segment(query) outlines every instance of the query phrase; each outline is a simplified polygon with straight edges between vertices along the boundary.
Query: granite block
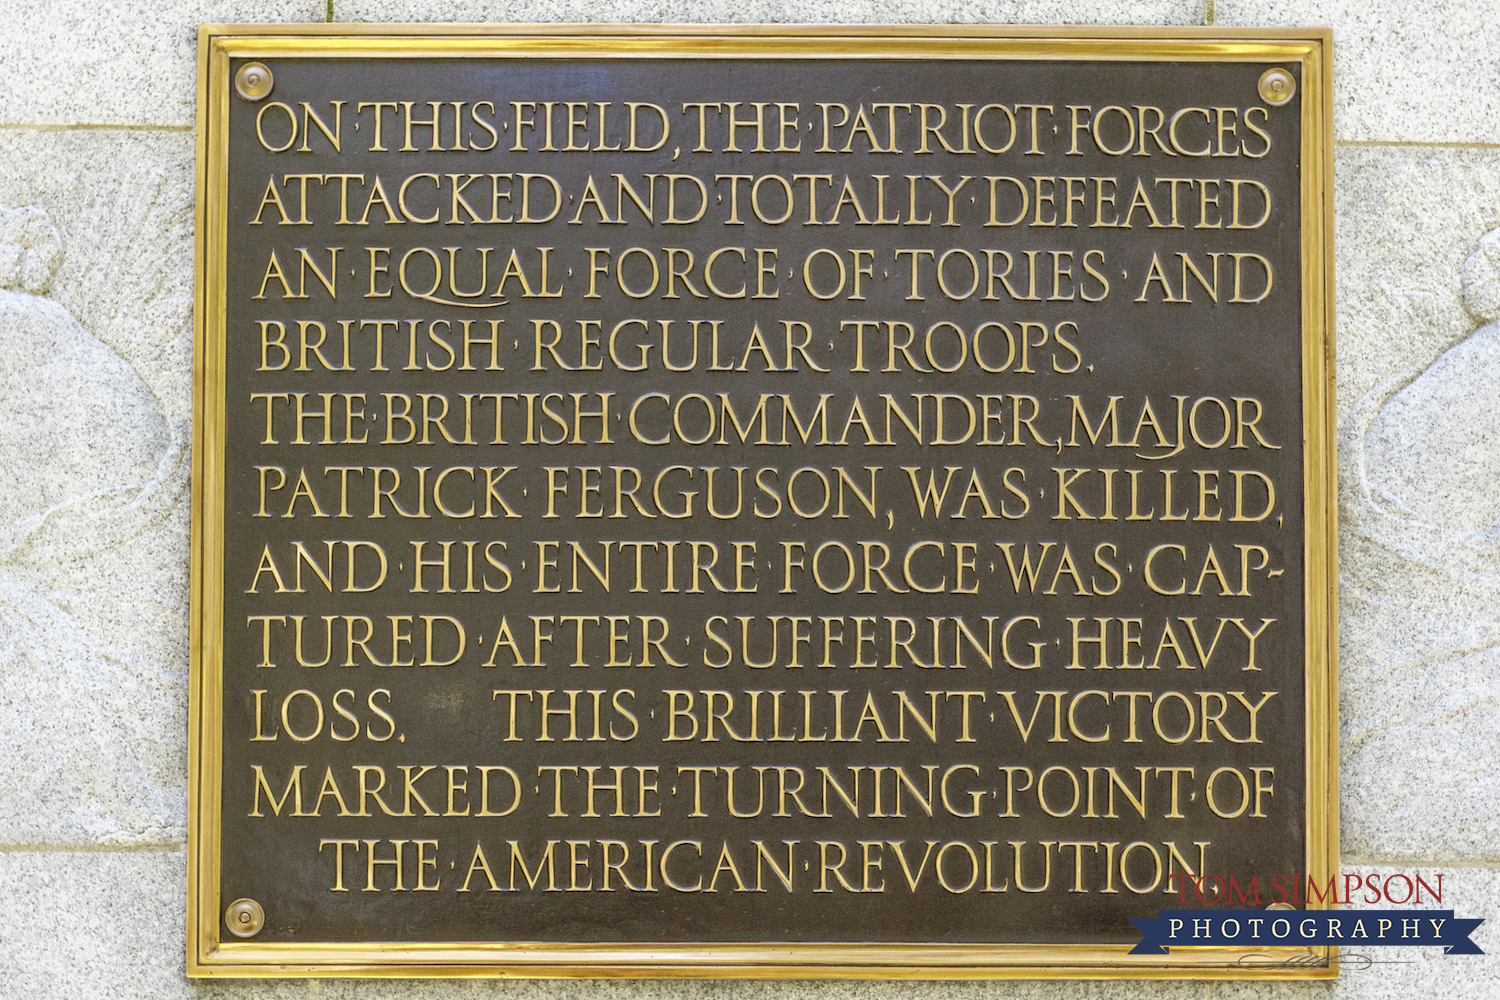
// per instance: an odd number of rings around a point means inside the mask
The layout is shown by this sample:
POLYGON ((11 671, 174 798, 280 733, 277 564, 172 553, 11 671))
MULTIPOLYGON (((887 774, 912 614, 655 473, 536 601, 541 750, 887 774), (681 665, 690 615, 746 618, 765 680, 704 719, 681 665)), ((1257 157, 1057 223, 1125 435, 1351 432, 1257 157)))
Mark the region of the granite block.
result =
POLYGON ((1500 476, 1500 432, 1493 415, 1493 377, 1500 362, 1494 295, 1494 230, 1500 226, 1500 151, 1345 148, 1338 155, 1338 332, 1340 505, 1342 844, 1346 853, 1379 861, 1493 858, 1500 831, 1500 789, 1492 779, 1500 723, 1493 713, 1500 662, 1500 549, 1496 548, 1500 516, 1493 485, 1500 476))
POLYGON ((191 136, 168 133, 13 131, 0 134, 0 378, 0 407, 9 415, 0 454, 0 655, 0 844, 159 844, 185 837, 188 511, 191 404, 191 136))
POLYGON ((192 127, 196 114, 196 56, 198 27, 201 23, 325 21, 327 4, 321 0, 146 0, 130 3, 103 4, 79 0, 56 0, 46 3, 8 4, 0 28, 0 125, 111 125, 192 127))
POLYGON ((692 23, 697 22, 782 23, 1035 23, 1202 24, 1201 0, 1134 0, 1125 4, 1090 0, 1069 4, 1054 0, 922 0, 900 3, 889 0, 812 0, 795 4, 780 0, 602 0, 562 0, 543 6, 511 0, 335 0, 336 21, 564 22, 593 22, 692 23))
POLYGON ((1325 26, 1334 28, 1335 135, 1339 140, 1367 142, 1452 143, 1494 143, 1500 140, 1500 89, 1493 84, 1500 72, 1500 9, 1492 4, 1439 0, 1416 3, 1376 4, 1345 0, 1212 0, 1215 26, 1325 26))

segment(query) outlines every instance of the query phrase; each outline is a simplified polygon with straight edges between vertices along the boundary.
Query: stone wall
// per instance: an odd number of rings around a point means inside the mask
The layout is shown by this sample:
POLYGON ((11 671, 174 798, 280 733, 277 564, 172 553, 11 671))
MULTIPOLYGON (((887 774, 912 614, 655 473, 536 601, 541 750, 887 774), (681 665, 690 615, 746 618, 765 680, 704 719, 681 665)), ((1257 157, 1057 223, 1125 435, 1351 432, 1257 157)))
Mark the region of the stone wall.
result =
POLYGON ((557 0, 542 6, 506 0, 146 0, 133 3, 64 0, 9 5, 0 19, 0 504, 0 997, 544 997, 649 998, 1089 996, 1500 996, 1500 959, 1392 949, 1375 956, 1400 963, 1346 971, 1338 984, 1073 983, 879 984, 588 982, 575 983, 290 981, 191 983, 184 976, 191 304, 196 25, 206 21, 791 21, 1331 25, 1335 32, 1337 262, 1340 446, 1342 844, 1344 869, 1446 872, 1444 905, 1493 920, 1474 935, 1481 947, 1500 952, 1500 680, 1500 487, 1500 235, 1500 145, 1500 6, 1444 0, 1381 6, 1338 0, 1022 0, 557 0))

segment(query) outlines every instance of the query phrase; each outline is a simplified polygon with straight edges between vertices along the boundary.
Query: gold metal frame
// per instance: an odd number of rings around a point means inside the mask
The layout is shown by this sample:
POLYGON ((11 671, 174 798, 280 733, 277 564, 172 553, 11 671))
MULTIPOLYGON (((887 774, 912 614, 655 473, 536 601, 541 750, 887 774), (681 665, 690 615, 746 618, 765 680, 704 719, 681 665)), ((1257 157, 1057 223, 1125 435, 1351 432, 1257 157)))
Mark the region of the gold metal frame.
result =
POLYGON ((1301 163, 1306 665, 1306 873, 1322 884, 1338 872, 1336 501, 1334 384, 1332 38, 1328 29, 1062 28, 967 26, 733 25, 203 25, 199 33, 198 76, 191 662, 187 932, 187 974, 194 977, 538 977, 982 979, 1009 978, 1336 979, 1336 947, 1271 949, 1277 959, 1308 961, 1308 966, 1246 970, 1235 965, 1240 950, 1197 948, 1160 956, 1129 956, 1127 946, 914 943, 596 944, 518 942, 269 944, 224 939, 219 872, 222 736, 225 280, 229 58, 291 56, 409 58, 439 57, 742 58, 951 59, 1274 62, 1300 64, 1303 90, 1301 163))

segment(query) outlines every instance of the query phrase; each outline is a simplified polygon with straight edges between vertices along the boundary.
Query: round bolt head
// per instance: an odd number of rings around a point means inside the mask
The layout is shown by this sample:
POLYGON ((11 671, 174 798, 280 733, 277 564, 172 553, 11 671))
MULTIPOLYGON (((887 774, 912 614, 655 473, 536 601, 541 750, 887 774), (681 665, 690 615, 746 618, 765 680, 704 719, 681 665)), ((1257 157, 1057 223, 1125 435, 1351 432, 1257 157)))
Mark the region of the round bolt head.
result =
POLYGON ((1259 95, 1268 105, 1279 106, 1289 103, 1296 91, 1296 81, 1288 70, 1279 67, 1266 70, 1259 79, 1258 88, 1259 95))
POLYGON ((262 62, 251 62, 242 66, 235 77, 235 90, 246 101, 259 101, 269 94, 274 84, 273 76, 269 68, 262 62))
POLYGON ((265 913, 260 904, 253 899, 241 898, 230 904, 225 912, 225 924, 229 931, 237 937, 248 938, 255 936, 264 927, 265 913))

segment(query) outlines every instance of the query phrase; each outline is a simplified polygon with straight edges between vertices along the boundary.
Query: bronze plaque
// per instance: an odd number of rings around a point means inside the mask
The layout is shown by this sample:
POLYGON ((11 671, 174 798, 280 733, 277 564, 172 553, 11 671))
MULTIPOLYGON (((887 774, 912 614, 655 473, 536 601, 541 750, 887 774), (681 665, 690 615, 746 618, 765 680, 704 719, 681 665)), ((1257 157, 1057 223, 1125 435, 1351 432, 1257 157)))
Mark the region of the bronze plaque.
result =
POLYGON ((1328 35, 1324 33, 896 28, 252 28, 202 29, 190 973, 196 975, 1239 976, 1234 953, 1197 949, 1130 957, 1134 917, 1223 903, 1228 888, 1329 876, 1336 853, 1328 35))

